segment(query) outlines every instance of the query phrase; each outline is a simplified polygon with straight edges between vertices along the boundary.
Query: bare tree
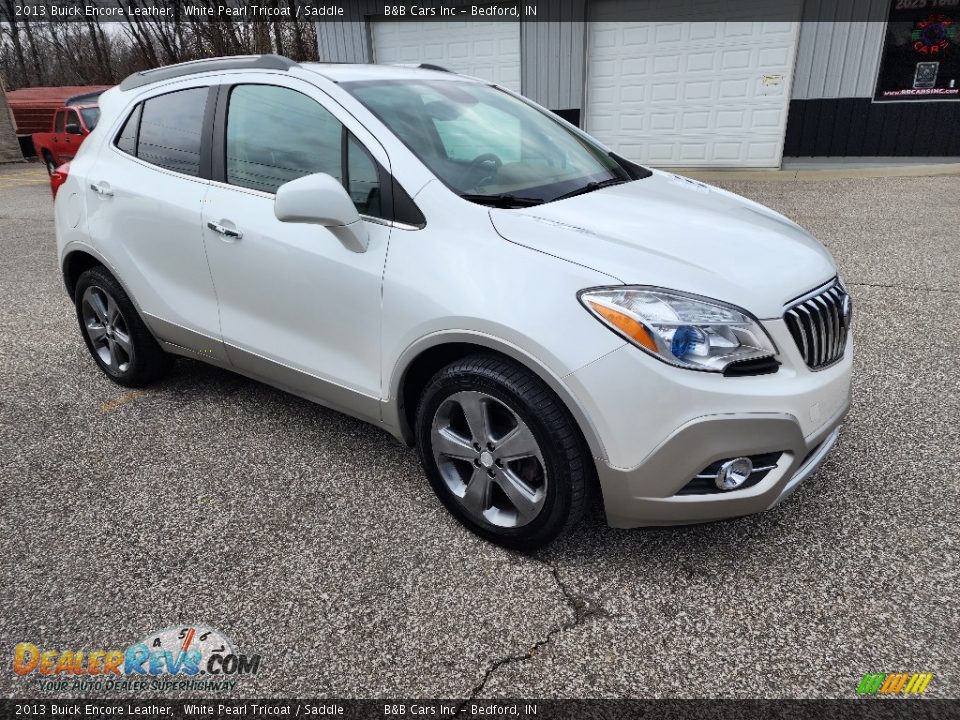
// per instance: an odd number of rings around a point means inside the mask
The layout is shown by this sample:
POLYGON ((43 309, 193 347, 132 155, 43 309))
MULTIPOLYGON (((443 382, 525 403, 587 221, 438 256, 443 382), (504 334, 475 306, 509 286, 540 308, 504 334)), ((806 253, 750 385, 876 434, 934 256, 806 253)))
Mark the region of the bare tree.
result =
MULTIPOLYGON (((316 33, 312 22, 294 19, 242 20, 220 15, 188 15, 180 9, 173 17, 125 14, 125 20, 106 33, 102 24, 89 20, 70 22, 38 22, 13 15, 16 0, 0 0, 0 68, 9 89, 47 85, 113 84, 133 72, 162 65, 212 56, 271 53, 286 54, 298 61, 317 60, 316 33)), ((120 7, 145 7, 159 0, 113 0, 120 7)), ((286 5, 295 17, 296 0, 268 0, 270 7, 278 10, 286 5)), ((218 0, 193 0, 193 4, 214 8, 221 4, 218 0)), ((179 9, 181 0, 165 0, 179 9)))

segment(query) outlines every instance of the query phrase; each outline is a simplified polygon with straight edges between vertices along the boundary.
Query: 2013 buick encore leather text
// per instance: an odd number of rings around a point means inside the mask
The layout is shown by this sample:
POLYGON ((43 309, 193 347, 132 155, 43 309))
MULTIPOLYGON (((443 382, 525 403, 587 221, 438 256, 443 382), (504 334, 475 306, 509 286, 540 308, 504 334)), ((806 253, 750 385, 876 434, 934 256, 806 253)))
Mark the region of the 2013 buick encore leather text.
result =
POLYGON ((56 235, 65 282, 92 358, 113 382, 138 388, 160 378, 172 353, 202 359, 374 423, 417 448, 426 476, 446 509, 478 535, 526 551, 549 542, 580 520, 594 491, 601 494, 609 524, 620 527, 700 522, 754 513, 781 503, 818 466, 833 446, 849 401, 852 352, 850 299, 829 253, 802 228, 768 208, 706 184, 633 164, 539 106, 496 85, 431 67, 302 64, 270 55, 203 60, 135 74, 100 97, 101 119, 72 162, 54 172, 56 235))

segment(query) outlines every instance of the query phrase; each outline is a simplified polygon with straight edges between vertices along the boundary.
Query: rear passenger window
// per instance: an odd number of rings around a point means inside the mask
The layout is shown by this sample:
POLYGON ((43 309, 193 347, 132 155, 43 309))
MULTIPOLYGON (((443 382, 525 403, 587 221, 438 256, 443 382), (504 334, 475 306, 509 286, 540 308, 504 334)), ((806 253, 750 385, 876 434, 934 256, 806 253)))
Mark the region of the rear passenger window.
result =
POLYGON ((142 103, 127 122, 117 142, 118 147, 126 152, 131 152, 121 145, 121 141, 129 147, 134 134, 135 155, 144 161, 166 169, 193 176, 200 176, 200 155, 203 118, 208 92, 208 88, 194 88, 174 92, 152 98, 142 103), (139 134, 132 129, 134 117, 139 114, 139 134))
POLYGON ((317 102, 302 93, 282 87, 263 85, 242 85, 234 88, 230 95, 226 133, 226 179, 228 183, 273 194, 280 185, 303 176, 321 172, 329 174, 342 182, 342 124, 317 102))
POLYGON ((54 131, 60 133, 64 131, 64 111, 58 111, 55 116, 55 120, 54 131))

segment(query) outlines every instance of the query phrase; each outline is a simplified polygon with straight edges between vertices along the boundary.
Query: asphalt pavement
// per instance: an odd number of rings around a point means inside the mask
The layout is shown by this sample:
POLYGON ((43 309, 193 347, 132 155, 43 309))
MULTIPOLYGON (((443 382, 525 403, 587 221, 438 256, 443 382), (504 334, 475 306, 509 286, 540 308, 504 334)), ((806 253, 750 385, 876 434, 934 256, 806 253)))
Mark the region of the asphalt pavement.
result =
POLYGON ((109 383, 87 355, 57 269, 50 194, 42 167, 0 165, 0 635, 0 695, 37 696, 36 673, 22 678, 12 672, 12 647, 26 641, 45 649, 122 648, 161 628, 194 622, 218 628, 246 652, 263 656, 258 674, 240 679, 231 695, 251 697, 851 697, 866 672, 930 672, 929 697, 960 696, 960 577, 960 210, 960 176, 827 178, 780 182, 720 178, 719 184, 781 211, 810 230, 832 251, 854 299, 856 354, 853 405, 834 453, 786 504, 760 515, 701 526, 623 531, 607 528, 597 509, 576 532, 532 558, 511 553, 474 538, 440 508, 410 451, 376 428, 225 371, 180 359, 160 385, 136 393, 109 383))

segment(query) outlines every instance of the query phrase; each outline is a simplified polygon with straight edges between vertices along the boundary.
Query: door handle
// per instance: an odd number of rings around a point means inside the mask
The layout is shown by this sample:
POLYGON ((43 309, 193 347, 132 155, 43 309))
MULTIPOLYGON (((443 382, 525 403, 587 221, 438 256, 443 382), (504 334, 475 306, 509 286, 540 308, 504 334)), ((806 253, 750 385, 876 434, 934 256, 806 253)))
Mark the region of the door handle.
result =
POLYGON ((102 197, 112 197, 114 193, 108 186, 103 184, 91 183, 90 188, 92 190, 102 197))
POLYGON ((227 238, 234 240, 238 240, 243 237, 243 233, 236 229, 227 227, 219 223, 210 220, 206 225, 211 229, 227 238))

